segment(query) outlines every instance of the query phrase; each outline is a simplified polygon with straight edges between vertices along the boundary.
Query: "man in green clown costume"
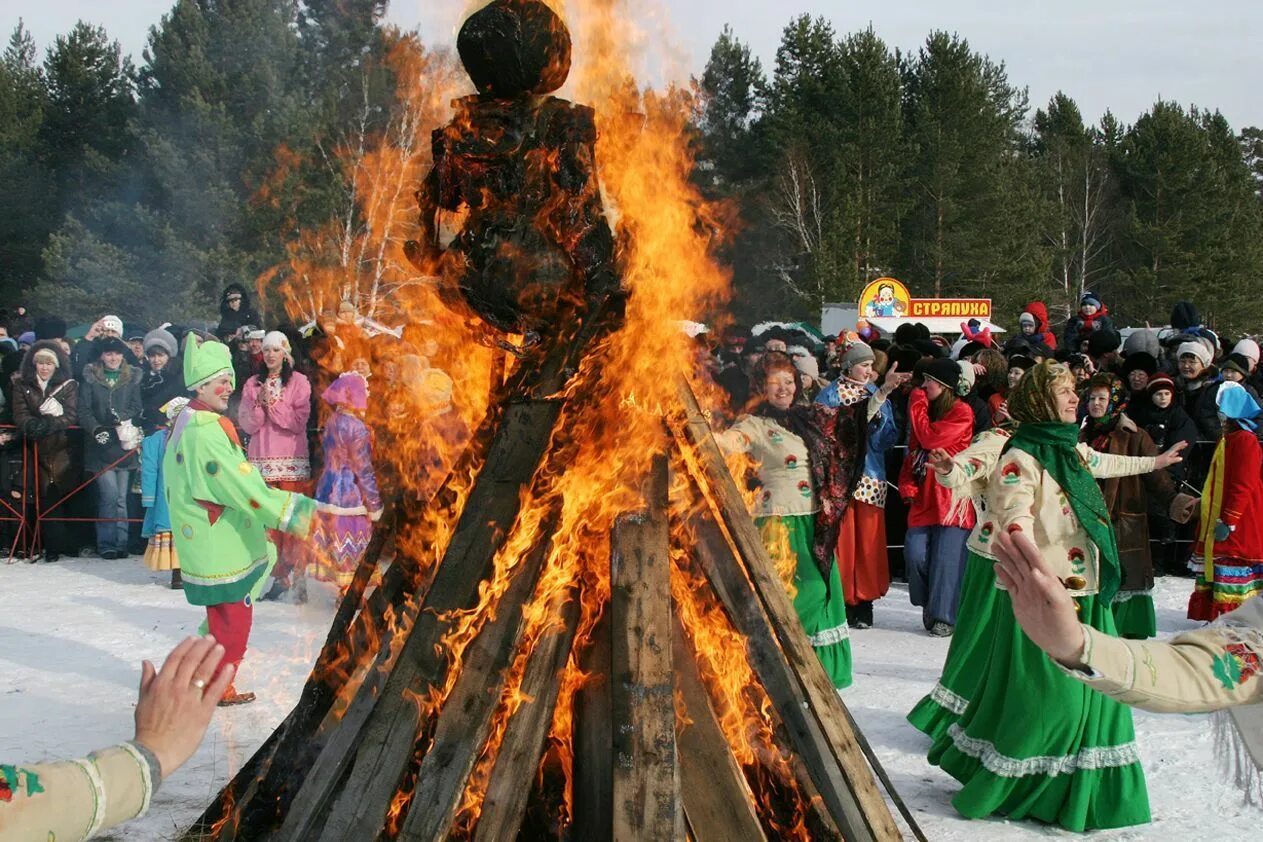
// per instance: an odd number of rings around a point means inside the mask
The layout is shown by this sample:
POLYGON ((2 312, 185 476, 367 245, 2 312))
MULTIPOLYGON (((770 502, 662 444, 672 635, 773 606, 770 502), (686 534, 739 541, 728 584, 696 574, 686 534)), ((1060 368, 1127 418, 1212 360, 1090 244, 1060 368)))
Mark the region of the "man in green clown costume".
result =
MULTIPOLYGON (((316 502, 305 496, 268 487, 244 454, 233 423, 223 416, 236 383, 228 346, 189 334, 184 345, 184 377, 193 399, 175 421, 165 452, 163 466, 174 543, 181 564, 185 596, 190 604, 206 607, 208 631, 226 648, 223 664, 237 668, 245 654, 252 622, 253 605, 276 559, 275 548, 266 535, 271 528, 303 538, 307 537, 316 511, 316 502)), ((241 693, 230 684, 219 704, 225 706, 253 702, 254 693, 241 693)))

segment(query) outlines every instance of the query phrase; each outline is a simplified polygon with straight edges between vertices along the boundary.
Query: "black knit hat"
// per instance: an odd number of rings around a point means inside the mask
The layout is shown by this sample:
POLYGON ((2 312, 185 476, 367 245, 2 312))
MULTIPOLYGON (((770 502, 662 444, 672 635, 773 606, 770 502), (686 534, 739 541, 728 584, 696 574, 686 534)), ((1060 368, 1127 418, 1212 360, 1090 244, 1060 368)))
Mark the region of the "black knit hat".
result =
POLYGON ((949 359, 933 359, 922 364, 921 371, 924 377, 931 378, 955 393, 959 384, 961 373, 958 363, 949 359))

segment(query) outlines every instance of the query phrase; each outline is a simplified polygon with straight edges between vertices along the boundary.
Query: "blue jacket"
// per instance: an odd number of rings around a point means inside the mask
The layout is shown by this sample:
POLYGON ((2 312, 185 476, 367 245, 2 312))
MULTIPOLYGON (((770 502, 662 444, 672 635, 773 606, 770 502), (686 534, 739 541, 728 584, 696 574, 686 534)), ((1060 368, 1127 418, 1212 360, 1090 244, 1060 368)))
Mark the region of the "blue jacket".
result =
MULTIPOLYGON (((885 453, 898 442, 898 430, 891 401, 886 399, 882 404, 878 413, 869 423, 863 477, 859 491, 862 498, 876 498, 864 500, 879 506, 885 506, 886 470, 885 453)), ((841 403, 840 386, 844 384, 853 386, 840 377, 824 389, 817 398, 817 402, 828 407, 838 407, 841 403)), ((861 387, 869 398, 878 390, 872 383, 861 387)))
POLYGON ((141 458, 141 502, 146 511, 142 531, 142 537, 149 538, 158 533, 171 531, 170 517, 164 487, 162 465, 169 429, 161 428, 144 438, 140 448, 141 458))

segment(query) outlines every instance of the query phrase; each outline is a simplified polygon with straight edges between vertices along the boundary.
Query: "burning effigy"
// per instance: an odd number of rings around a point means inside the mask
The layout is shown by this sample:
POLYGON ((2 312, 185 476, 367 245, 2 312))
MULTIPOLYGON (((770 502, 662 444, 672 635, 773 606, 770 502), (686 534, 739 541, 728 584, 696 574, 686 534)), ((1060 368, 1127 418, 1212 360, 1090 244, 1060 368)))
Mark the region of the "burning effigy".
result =
POLYGON ((436 279, 441 299, 501 351, 488 408, 438 490, 425 498, 400 497, 387 517, 397 552, 384 571, 378 569, 388 529, 379 529, 343 599, 298 705, 183 837, 190 840, 531 839, 897 839, 898 831, 847 713, 797 620, 781 576, 770 561, 688 380, 690 353, 676 320, 722 302, 728 278, 712 259, 714 217, 690 182, 687 96, 642 92, 620 71, 617 4, 604 0, 586 4, 592 68, 575 86, 599 106, 595 109, 552 97, 570 70, 570 33, 559 15, 541 0, 495 0, 466 19, 457 46, 478 94, 455 102, 453 119, 435 128, 432 166, 417 190, 420 224, 406 251, 419 272, 436 279), (441 243, 439 213, 457 215, 456 233, 441 243))

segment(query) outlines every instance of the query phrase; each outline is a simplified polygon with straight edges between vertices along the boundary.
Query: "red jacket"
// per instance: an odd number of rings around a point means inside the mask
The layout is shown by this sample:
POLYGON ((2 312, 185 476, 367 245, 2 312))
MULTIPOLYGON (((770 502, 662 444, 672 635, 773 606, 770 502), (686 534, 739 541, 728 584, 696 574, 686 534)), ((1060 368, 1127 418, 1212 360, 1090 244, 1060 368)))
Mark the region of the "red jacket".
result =
MULTIPOLYGON (((1263 559, 1263 453, 1253 432, 1236 429, 1225 434, 1224 485, 1220 519, 1235 529, 1225 542, 1214 542, 1215 557, 1226 556, 1257 562, 1263 559)), ((1204 545, 1200 541, 1194 550, 1200 555, 1204 545)), ((1213 476, 1207 479, 1207 492, 1214 481, 1213 476)))
POLYGON ((1052 350, 1056 350, 1058 345, 1056 335, 1050 331, 1046 305, 1041 301, 1035 301, 1027 304, 1023 311, 1032 314, 1036 320, 1036 335, 1041 336, 1045 344, 1052 350))
POLYGON ((967 448, 971 443, 974 422, 973 411, 965 401, 958 399, 945 417, 937 421, 930 420, 928 396, 924 390, 918 388, 911 392, 908 402, 909 436, 909 450, 900 473, 898 485, 901 498, 910 501, 908 528, 934 526, 956 526, 971 530, 975 524, 975 512, 972 506, 964 507, 964 511, 949 520, 948 515, 952 507, 952 493, 935 479, 933 468, 927 466, 920 481, 915 477, 914 466, 923 459, 922 453, 941 448, 953 455, 967 448))

